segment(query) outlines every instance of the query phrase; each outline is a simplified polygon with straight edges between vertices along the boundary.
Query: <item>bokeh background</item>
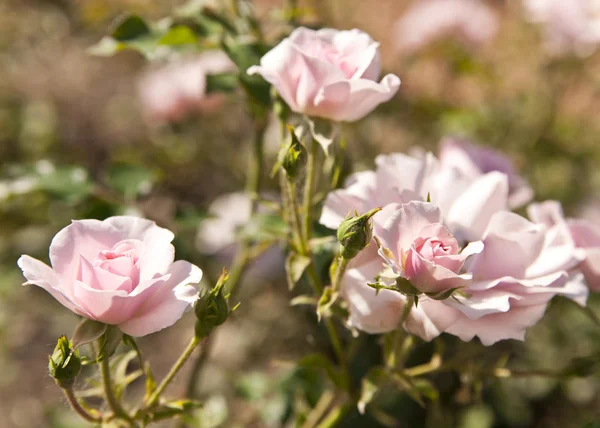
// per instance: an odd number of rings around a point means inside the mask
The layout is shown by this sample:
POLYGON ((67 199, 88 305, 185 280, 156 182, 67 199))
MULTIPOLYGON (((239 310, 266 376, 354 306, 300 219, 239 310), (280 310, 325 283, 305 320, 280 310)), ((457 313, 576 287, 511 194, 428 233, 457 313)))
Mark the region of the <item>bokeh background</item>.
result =
MULTIPOLYGON (((143 215, 176 232, 177 257, 199 264, 213 279, 222 265, 231 263, 226 250, 219 257, 203 254, 196 237, 198 226, 210 216, 209 204, 222 194, 243 190, 252 125, 239 96, 227 96, 217 105, 162 127, 145 119, 138 94, 139 77, 149 67, 146 58, 130 49, 109 57, 92 56, 87 50, 105 35, 117 16, 132 12, 152 21, 167 15, 184 1, 110 0, 3 0, 0 4, 0 427, 84 427, 70 411, 47 371, 47 358, 60 334, 71 334, 77 319, 41 289, 25 286, 15 260, 24 253, 47 260, 47 247, 55 233, 75 218, 104 218, 113 214, 134 213, 143 215)), ((496 31, 480 40, 469 35, 491 32, 481 17, 471 14, 469 28, 457 26, 423 46, 404 46, 396 23, 416 1, 386 0, 313 0, 298 3, 301 22, 344 29, 361 28, 381 43, 383 67, 403 80, 399 95, 360 122, 346 127, 346 172, 372 167, 375 154, 420 149, 435 151, 442 136, 457 135, 498 149, 511 156, 540 199, 562 200, 566 213, 600 221, 600 54, 572 55, 548 50, 543 27, 530 23, 521 1, 497 0, 483 2, 495 18, 496 31)), ((308 371, 300 373, 289 363, 310 349, 328 346, 311 312, 291 308, 279 251, 252 267, 239 295, 243 305, 218 332, 198 385, 207 402, 190 427, 278 426, 298 391, 317 387, 322 378, 308 371)), ((482 428, 491 427, 600 427, 600 378, 598 373, 570 380, 539 378, 495 381, 480 385, 464 378, 465 387, 449 376, 438 379, 442 396, 438 404, 426 412, 408 398, 389 392, 384 403, 397 418, 389 426, 482 428)), ((510 356, 526 367, 561 367, 572 358, 600 352, 600 331, 567 301, 554 301, 545 319, 529 332, 527 343, 504 342, 493 347, 489 354, 510 356)), ((173 328, 139 341, 160 378, 187 342, 194 321, 189 314, 173 328)), ((256 12, 272 41, 281 35, 282 3, 275 0, 255 0, 256 12)), ((427 31, 440 17, 422 15, 414 20, 412 32, 427 31)), ((275 159, 278 144, 276 131, 266 145, 268 170, 275 159)), ((382 421, 357 417, 346 426, 381 426, 382 421)), ((169 390, 174 395, 186 388, 184 374, 169 390)), ((600 310, 600 299, 592 295, 590 307, 600 310)), ((143 392, 136 383, 130 390, 131 398, 143 392)), ((275 191, 278 183, 265 179, 266 187, 275 191)), ((364 336, 360 343, 371 343, 378 339, 364 336)), ((450 341, 453 346, 471 346, 450 341)))

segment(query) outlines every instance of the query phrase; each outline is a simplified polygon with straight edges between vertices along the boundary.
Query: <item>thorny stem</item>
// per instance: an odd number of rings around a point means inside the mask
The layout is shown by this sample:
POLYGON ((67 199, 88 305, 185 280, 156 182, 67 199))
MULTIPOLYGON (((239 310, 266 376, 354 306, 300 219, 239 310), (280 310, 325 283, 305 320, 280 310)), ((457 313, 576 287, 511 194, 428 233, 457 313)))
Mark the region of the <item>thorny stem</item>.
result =
POLYGON ((149 398, 147 402, 146 408, 150 408, 155 405, 158 401, 162 393, 171 381, 172 381, 191 355, 196 348, 200 343, 201 339, 195 336, 194 336, 182 354, 172 367, 169 372, 163 380, 154 391, 149 398))
POLYGON ((72 387, 68 387, 63 389, 66 398, 72 409, 80 416, 85 420, 91 423, 100 423, 103 419, 99 416, 95 416, 91 414, 86 410, 82 407, 74 393, 72 387))

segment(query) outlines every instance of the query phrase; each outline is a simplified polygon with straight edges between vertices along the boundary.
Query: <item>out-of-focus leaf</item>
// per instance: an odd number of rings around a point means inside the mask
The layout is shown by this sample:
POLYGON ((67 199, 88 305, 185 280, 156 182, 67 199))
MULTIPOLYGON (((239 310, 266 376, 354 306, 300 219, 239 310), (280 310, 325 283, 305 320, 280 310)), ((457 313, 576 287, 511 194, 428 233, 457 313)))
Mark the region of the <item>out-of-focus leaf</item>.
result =
POLYGON ((256 215, 251 218, 246 225, 237 232, 239 238, 245 239, 249 239, 256 242, 269 241, 277 240, 286 237, 288 232, 288 226, 279 215, 268 214, 261 215, 256 215))
POLYGON ((41 177, 39 182, 39 186, 41 190, 51 193, 60 198, 70 202, 76 202, 88 196, 92 193, 94 187, 89 178, 86 170, 80 167, 62 166, 56 168, 54 171, 41 177))
POLYGON ((236 384, 236 392, 247 400, 259 400, 269 393, 271 386, 268 378, 263 374, 258 372, 255 372, 242 376, 236 384))
POLYGON ((126 164, 115 164, 108 169, 107 176, 107 184, 113 189, 129 197, 133 197, 149 193, 156 180, 156 176, 153 171, 143 167, 126 164))
POLYGON ((206 80, 206 90, 207 94, 216 93, 227 93, 235 91, 239 85, 237 74, 231 73, 223 73, 219 74, 207 75, 206 80))
POLYGON ((317 308, 317 315, 319 320, 324 316, 329 316, 330 310, 334 304, 337 300, 339 295, 338 292, 334 291, 332 287, 327 286, 323 291, 318 303, 317 308))
POLYGON ((81 346, 88 343, 92 342, 97 339, 101 337, 107 330, 108 326, 103 323, 85 318, 77 325, 72 338, 72 346, 74 350, 81 346))
POLYGON ((289 291, 293 289, 300 279, 302 275, 306 268, 310 265, 311 261, 309 257, 299 255, 294 253, 289 253, 286 259, 285 268, 289 291))
POLYGON ((257 75, 251 76, 246 72, 249 67, 259 64, 261 57, 268 51, 268 47, 258 43, 241 42, 238 40, 230 37, 225 39, 223 43, 223 49, 237 66, 240 71, 239 78, 242 85, 252 100, 258 105, 263 107, 267 107, 271 105, 270 85, 261 77, 257 75))
POLYGON ((117 22, 116 26, 111 35, 116 41, 127 41, 141 37, 150 34, 150 29, 143 19, 136 15, 129 15, 120 18, 117 22))
POLYGON ((298 366, 303 368, 310 369, 323 370, 331 381, 337 386, 342 389, 346 389, 347 386, 343 375, 338 368, 335 367, 327 358, 320 354, 309 354, 298 361, 298 366))
POLYGON ((437 401, 439 398, 439 392, 435 386, 428 380, 424 378, 420 378, 416 379, 413 379, 413 385, 416 390, 423 396, 432 401, 437 401))
POLYGON ((158 40, 158 44, 161 45, 173 46, 182 45, 194 44, 198 43, 198 38, 194 31, 188 27, 183 25, 177 25, 172 28, 158 40))
POLYGON ((308 305, 317 306, 318 302, 317 298, 313 296, 304 295, 300 295, 295 297, 290 300, 290 306, 308 305))
POLYGON ((383 385, 388 382, 388 375, 383 367, 373 367, 362 380, 361 385, 361 391, 359 400, 357 404, 358 409, 361 414, 365 414, 366 407, 375 397, 383 385))
POLYGON ((425 407, 425 404, 422 397, 421 392, 415 385, 412 379, 399 372, 391 374, 390 378, 395 385, 401 390, 405 391, 411 398, 417 402, 420 406, 425 407))

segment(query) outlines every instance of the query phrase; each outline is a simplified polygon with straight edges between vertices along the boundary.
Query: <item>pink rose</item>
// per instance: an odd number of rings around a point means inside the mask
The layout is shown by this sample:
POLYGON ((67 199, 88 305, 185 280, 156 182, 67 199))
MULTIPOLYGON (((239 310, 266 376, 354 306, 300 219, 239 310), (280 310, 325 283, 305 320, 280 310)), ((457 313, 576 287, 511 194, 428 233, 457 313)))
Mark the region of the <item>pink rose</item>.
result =
POLYGON ((435 41, 450 37, 457 37, 464 43, 470 45, 479 45, 490 39, 498 32, 498 18, 492 9, 483 3, 475 0, 422 0, 413 3, 395 25, 395 37, 397 48, 404 52, 414 52, 435 41))
POLYGON ((442 332, 454 334, 466 342, 478 336, 484 345, 490 345, 500 340, 509 339, 524 340, 526 329, 537 323, 543 316, 549 301, 556 295, 563 295, 582 305, 586 303, 588 291, 580 275, 570 275, 570 271, 582 261, 582 254, 574 246, 567 229, 561 226, 548 227, 530 222, 517 214, 506 212, 500 212, 494 215, 483 237, 484 249, 480 254, 474 256, 470 264, 473 279, 460 295, 443 301, 423 300, 419 302, 421 312, 428 321, 429 329, 423 337, 429 339, 442 332))
POLYGON ((149 122, 157 121, 162 122, 173 122, 181 120, 189 113, 214 110, 223 100, 219 94, 206 94, 207 76, 213 74, 220 74, 235 71, 235 66, 225 53, 221 51, 206 51, 194 58, 177 61, 143 75, 138 84, 138 90, 144 113, 149 122))
POLYGON ((575 246, 584 252, 585 258, 579 266, 591 291, 600 291, 600 227, 592 222, 582 219, 565 219, 560 203, 556 201, 546 201, 542 203, 532 204, 528 207, 529 217, 535 222, 547 225, 549 227, 564 227, 568 228, 571 237, 575 246))
POLYGON ((134 336, 143 336, 170 326, 176 322, 197 298, 198 293, 192 285, 201 281, 202 272, 197 266, 185 261, 174 261, 173 234, 169 230, 159 227, 153 221, 129 216, 118 216, 101 221, 95 220, 76 220, 56 234, 50 246, 50 260, 52 267, 26 255, 19 259, 18 264, 27 280, 26 284, 34 284, 43 288, 64 306, 81 316, 104 323, 118 326, 124 333, 134 336))
POLYGON ((482 146, 476 145, 467 140, 449 137, 447 137, 441 140, 439 157, 443 168, 455 168, 463 174, 468 177, 476 178, 489 172, 498 171, 507 174, 509 190, 508 200, 510 208, 517 208, 522 206, 531 201, 533 197, 533 190, 528 184, 517 172, 510 158, 492 149, 482 146))
POLYGON ((336 229, 349 211, 365 212, 376 206, 384 207, 389 204, 404 204, 414 201, 425 201, 429 196, 432 203, 439 207, 444 217, 447 228, 459 241, 476 241, 480 239, 494 213, 508 208, 508 176, 496 171, 474 176, 470 176, 454 168, 446 168, 430 153, 422 157, 412 157, 398 153, 377 156, 375 171, 360 172, 350 177, 346 189, 339 189, 328 194, 319 222, 330 228, 336 229))
POLYGON ((377 84, 381 69, 378 45, 370 36, 360 30, 340 31, 332 29, 323 29, 316 31, 301 27, 296 29, 285 39, 262 58, 259 65, 248 68, 248 74, 259 74, 277 89, 280 95, 294 112, 339 121, 355 121, 364 117, 380 104, 389 100, 395 95, 401 82, 397 76, 388 74, 377 84))
POLYGON ((382 247, 379 252, 390 265, 395 273, 406 278, 419 292, 436 294, 466 286, 472 275, 461 271, 468 256, 481 252, 483 247, 481 242, 469 243, 461 253, 457 239, 444 227, 441 211, 431 203, 421 202, 411 202, 400 206, 397 210, 389 208, 377 216, 377 223, 383 227, 376 227, 374 233, 382 247))

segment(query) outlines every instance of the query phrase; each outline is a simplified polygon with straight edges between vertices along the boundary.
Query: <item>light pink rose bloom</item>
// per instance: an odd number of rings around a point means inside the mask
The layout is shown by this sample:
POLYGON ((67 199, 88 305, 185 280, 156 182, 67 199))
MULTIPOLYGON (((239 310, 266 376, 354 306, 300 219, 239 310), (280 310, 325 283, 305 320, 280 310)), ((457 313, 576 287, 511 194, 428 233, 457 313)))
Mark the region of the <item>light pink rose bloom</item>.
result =
MULTIPOLYGON (((586 302, 588 291, 578 274, 573 276, 568 273, 582 261, 582 254, 575 247, 566 228, 535 224, 511 212, 497 212, 492 218, 483 236, 484 249, 481 253, 473 255, 466 267, 473 277, 462 290, 451 298, 443 300, 435 300, 424 296, 419 299, 418 307, 412 308, 404 328, 426 340, 431 340, 444 332, 455 335, 465 341, 471 340, 476 336, 487 346, 500 340, 513 339, 524 340, 526 329, 535 324, 542 318, 548 303, 556 295, 564 295, 582 305, 586 302)), ((352 327, 371 333, 385 333, 397 328, 406 297, 400 293, 389 290, 381 290, 378 294, 368 285, 383 270, 373 250, 368 247, 350 265, 342 283, 343 296, 348 303, 350 312, 349 323, 352 327)), ((375 234, 380 233, 379 220, 374 216, 375 234)))
POLYGON ((462 271, 464 263, 469 256, 481 252, 483 246, 481 242, 470 243, 460 252, 458 240, 444 227, 441 210, 431 203, 421 202, 411 202, 392 209, 388 208, 378 218, 378 223, 383 223, 382 227, 377 227, 374 232, 381 246, 379 253, 390 266, 395 274, 406 278, 419 292, 437 294, 466 286, 473 275, 462 271))
POLYGON ((429 195, 431 202, 440 208, 448 229, 460 242, 480 240, 493 214, 508 208, 508 180, 506 175, 498 172, 492 172, 474 177, 469 176, 454 168, 443 168, 440 162, 430 153, 420 157, 413 157, 398 153, 381 155, 376 158, 376 170, 356 173, 349 178, 346 189, 339 189, 328 194, 319 222, 330 228, 336 229, 348 213, 353 211, 364 212, 378 206, 384 207, 389 204, 404 204, 414 201, 426 201, 429 195))
POLYGON ((173 325, 196 300, 199 292, 191 285, 201 281, 202 272, 197 266, 185 261, 174 261, 174 248, 171 243, 175 236, 169 230, 159 227, 153 221, 129 216, 117 216, 102 221, 94 220, 76 220, 56 234, 50 246, 50 267, 42 262, 26 255, 20 257, 18 264, 27 280, 26 284, 34 284, 43 288, 64 306, 80 316, 119 327, 124 333, 134 336, 143 336, 173 325))
POLYGON ((196 57, 177 61, 147 73, 142 76, 138 84, 138 91, 144 112, 149 122, 173 122, 178 121, 191 113, 214 110, 222 101, 221 94, 214 94, 206 95, 207 75, 227 73, 235 70, 235 66, 225 53, 221 51, 206 51, 196 57))
POLYGON ((529 17, 532 22, 541 23, 544 27, 546 46, 551 53, 556 54, 574 53, 580 56, 586 56, 592 53, 600 42, 600 3, 596 0, 524 0, 524 4, 529 17))
POLYGON ((248 74, 259 74, 277 89, 280 95, 294 112, 337 121, 353 122, 364 117, 380 104, 389 101, 396 93, 401 82, 397 76, 389 74, 377 83, 381 71, 379 45, 367 34, 359 30, 341 31, 330 29, 312 30, 300 26, 261 59, 259 66, 253 66, 248 69, 248 74))
POLYGON ((510 208, 518 208, 526 204, 532 200, 533 196, 533 190, 528 184, 517 172, 510 158, 492 149, 482 146, 476 145, 467 140, 450 137, 441 139, 439 157, 443 168, 455 168, 468 177, 475 178, 492 171, 498 171, 507 175, 509 188, 509 204, 510 208))
POLYGON ((457 38, 466 45, 476 46, 482 44, 495 36, 498 29, 498 17, 490 7, 477 0, 422 0, 414 2, 396 23, 394 27, 394 37, 398 50, 409 53, 419 50, 432 42, 442 40, 446 38, 457 38))
POLYGON ((559 202, 555 201, 546 201, 542 203, 532 204, 528 208, 529 217, 534 221, 546 225, 550 227, 557 226, 567 227, 573 240, 575 246, 583 251, 585 255, 585 259, 578 267, 584 275, 588 287, 593 291, 600 291, 600 227, 597 225, 585 219, 565 219, 562 208, 559 202))

